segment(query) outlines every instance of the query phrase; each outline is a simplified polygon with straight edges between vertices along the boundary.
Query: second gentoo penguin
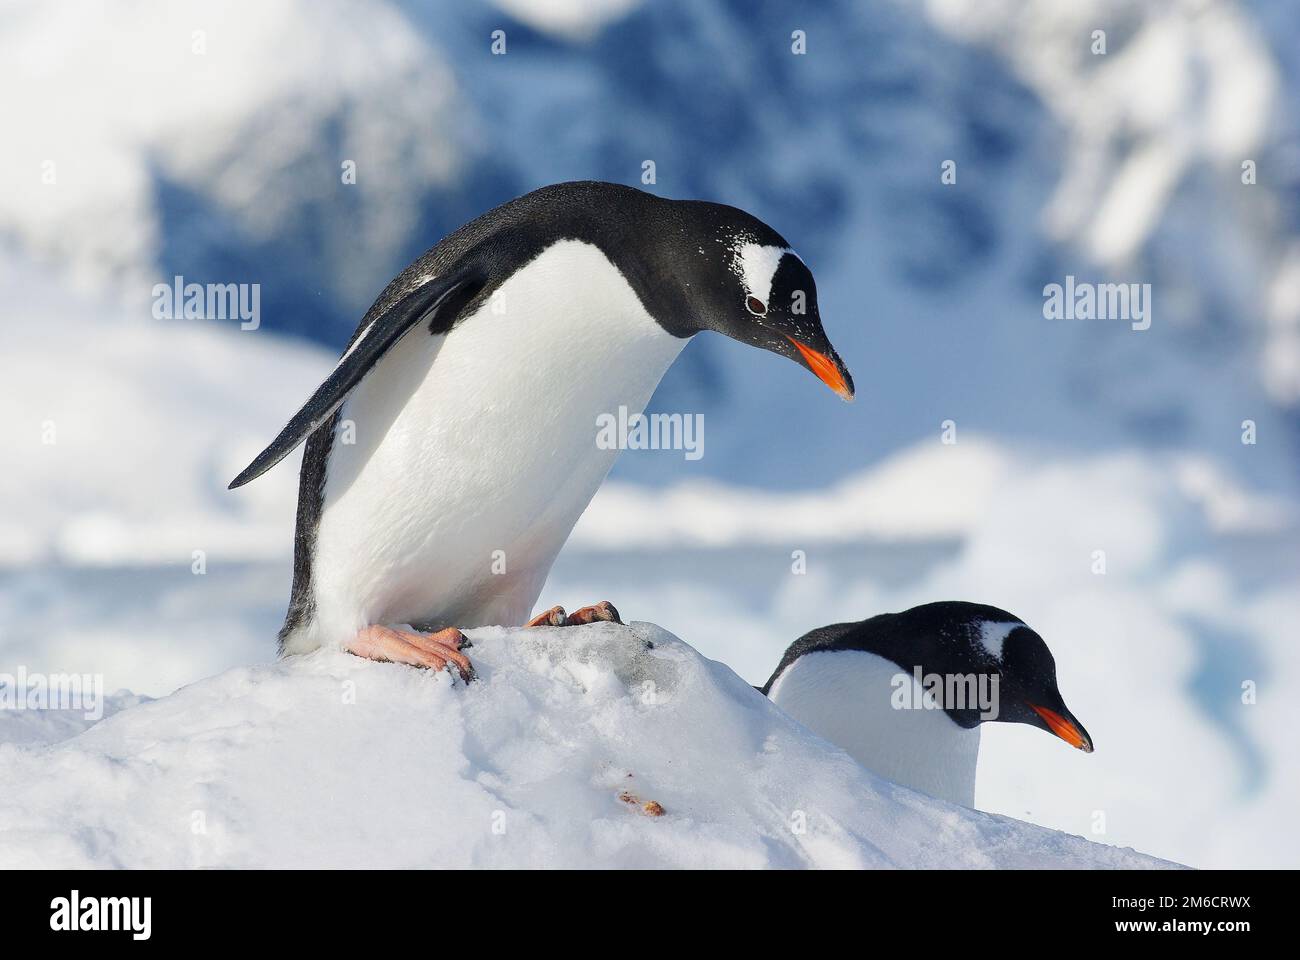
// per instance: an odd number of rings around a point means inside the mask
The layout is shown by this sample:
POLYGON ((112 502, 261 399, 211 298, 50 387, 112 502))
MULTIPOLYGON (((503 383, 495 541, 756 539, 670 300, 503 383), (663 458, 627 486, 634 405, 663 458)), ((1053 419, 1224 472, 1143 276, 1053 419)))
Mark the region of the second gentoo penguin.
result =
MULTIPOLYGON (((272 443, 231 484, 232 489, 257 478, 306 440, 300 476, 292 594, 279 642, 282 655, 334 645, 364 657, 440 668, 453 662, 469 675, 459 627, 524 624, 561 547, 619 453, 597 444, 598 416, 641 413, 664 373, 691 337, 708 329, 789 358, 807 368, 844 399, 853 397, 852 379, 821 327, 813 275, 777 232, 745 211, 711 202, 669 200, 614 183, 578 182, 547 186, 496 208, 456 230, 397 275, 366 313, 333 371, 272 443)), ((555 607, 534 620, 555 625, 619 616, 605 602, 568 616, 555 607)))
POLYGON ((823 738, 843 748, 861 764, 886 779, 956 803, 973 807, 981 722, 997 721, 1025 723, 1044 729, 1084 752, 1093 752, 1093 741, 1065 705, 1057 686, 1054 658, 1043 639, 1014 615, 994 607, 964 602, 937 602, 856 622, 836 624, 812 630, 789 646, 769 681, 760 690, 785 712, 823 738))

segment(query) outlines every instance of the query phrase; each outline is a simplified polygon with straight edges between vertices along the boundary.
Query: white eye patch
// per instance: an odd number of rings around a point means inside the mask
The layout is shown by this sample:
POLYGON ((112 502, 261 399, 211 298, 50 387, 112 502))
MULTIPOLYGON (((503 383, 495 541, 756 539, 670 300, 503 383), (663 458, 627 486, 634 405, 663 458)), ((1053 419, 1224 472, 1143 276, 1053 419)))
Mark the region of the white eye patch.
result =
POLYGON ((980 624, 980 641, 987 652, 996 660, 1001 661, 1004 642, 1011 632, 1024 624, 1017 622, 995 622, 985 621, 980 624))
POLYGON ((735 253, 735 268, 740 277, 748 295, 756 297, 766 305, 769 301, 774 277, 783 256, 788 253, 794 255, 790 248, 746 242, 737 247, 735 253))

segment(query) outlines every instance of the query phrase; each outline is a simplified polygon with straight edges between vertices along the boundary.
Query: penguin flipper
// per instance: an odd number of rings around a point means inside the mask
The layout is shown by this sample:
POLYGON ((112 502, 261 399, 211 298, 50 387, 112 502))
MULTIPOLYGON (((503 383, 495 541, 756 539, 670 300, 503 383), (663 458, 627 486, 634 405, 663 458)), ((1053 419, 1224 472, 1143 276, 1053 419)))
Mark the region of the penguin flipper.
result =
POLYGON ((285 458, 333 415, 351 391, 386 353, 415 326, 428 321, 430 328, 449 329, 454 317, 440 318, 439 313, 453 305, 457 312, 474 297, 487 281, 483 271, 468 265, 457 272, 432 279, 396 301, 358 334, 333 371, 294 415, 273 442, 256 457, 229 485, 228 489, 235 489, 257 478, 285 458))

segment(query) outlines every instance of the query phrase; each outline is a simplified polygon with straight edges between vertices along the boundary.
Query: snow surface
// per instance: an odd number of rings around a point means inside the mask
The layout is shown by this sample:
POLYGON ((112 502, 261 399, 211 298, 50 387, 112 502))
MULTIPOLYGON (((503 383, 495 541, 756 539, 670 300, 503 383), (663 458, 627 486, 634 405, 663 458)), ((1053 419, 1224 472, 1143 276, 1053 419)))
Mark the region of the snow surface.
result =
MULTIPOLYGON (((1171 866, 1145 855, 944 803, 881 780, 792 721, 722 664, 711 662, 653 624, 601 624, 578 628, 470 630, 478 682, 330 653, 229 671, 158 700, 125 708, 75 737, 51 728, 49 745, 0 743, 7 788, 0 797, 0 863, 8 867, 908 867, 1133 868, 1171 866)), ((0 712, 0 740, 22 714, 0 712)))

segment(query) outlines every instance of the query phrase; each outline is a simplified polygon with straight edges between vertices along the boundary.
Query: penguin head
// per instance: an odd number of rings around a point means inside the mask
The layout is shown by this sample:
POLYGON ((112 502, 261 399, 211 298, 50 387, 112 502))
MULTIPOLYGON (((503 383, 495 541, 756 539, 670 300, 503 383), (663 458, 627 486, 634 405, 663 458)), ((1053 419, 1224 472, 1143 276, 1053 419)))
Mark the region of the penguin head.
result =
POLYGON ((900 619, 895 637, 913 648, 908 655, 893 645, 895 663, 899 655, 909 670, 918 665, 923 674, 960 678, 975 677, 976 690, 982 681, 986 690, 994 689, 989 681, 996 677, 996 693, 991 704, 970 703, 970 697, 942 697, 943 707, 953 721, 966 729, 988 721, 1025 723, 1043 729, 1084 752, 1093 752, 1093 743, 1087 732, 1067 707, 1058 689, 1054 657, 1042 637, 1017 617, 1001 609, 985 605, 952 601, 923 605, 893 616, 900 619))
POLYGON ((1016 616, 995 607, 965 602, 949 601, 921 605, 899 613, 882 614, 859 622, 837 624, 816 629, 792 643, 762 692, 770 695, 782 674, 803 656, 824 651, 857 651, 891 662, 899 669, 891 686, 895 692, 911 692, 919 681, 925 701, 919 704, 910 696, 890 701, 893 707, 941 708, 957 726, 968 729, 990 721, 1025 723, 1043 729, 1084 752, 1093 752, 1093 740, 1066 705, 1058 689, 1054 659, 1042 637, 1016 616))
POLYGON ((750 214, 733 207, 699 201, 680 201, 690 212, 700 234, 694 243, 682 245, 685 259, 676 273, 688 300, 682 335, 711 330, 736 340, 777 353, 805 367, 847 402, 855 396, 852 376, 826 336, 819 314, 816 287, 811 271, 778 233, 750 214))

